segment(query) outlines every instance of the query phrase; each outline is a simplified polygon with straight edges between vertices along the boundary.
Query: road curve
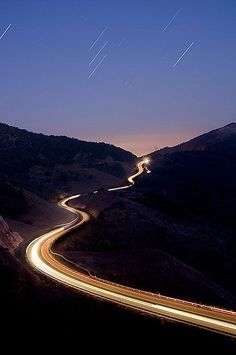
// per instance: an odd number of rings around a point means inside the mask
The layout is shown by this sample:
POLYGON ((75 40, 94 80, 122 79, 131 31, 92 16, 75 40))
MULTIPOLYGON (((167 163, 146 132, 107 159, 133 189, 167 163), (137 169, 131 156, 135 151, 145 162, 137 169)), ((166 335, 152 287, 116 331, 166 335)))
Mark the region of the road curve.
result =
MULTIPOLYGON (((72 208, 67 205, 68 201, 79 197, 81 195, 75 195, 58 202, 61 207, 74 213, 76 217, 72 222, 59 226, 51 231, 39 237, 30 243, 26 250, 26 255, 29 262, 32 266, 44 274, 59 282, 76 289, 93 295, 102 298, 158 316, 186 323, 222 333, 231 336, 236 337, 236 312, 203 305, 160 295, 140 290, 117 284, 86 274, 81 271, 74 268, 52 251, 52 247, 55 241, 69 232, 77 228, 89 220, 89 216, 86 212, 72 208)), ((139 162, 137 166, 138 172, 128 178, 128 184, 124 186, 110 189, 107 191, 114 191, 128 188, 132 186, 135 178, 144 172, 148 160, 146 159, 139 162)))

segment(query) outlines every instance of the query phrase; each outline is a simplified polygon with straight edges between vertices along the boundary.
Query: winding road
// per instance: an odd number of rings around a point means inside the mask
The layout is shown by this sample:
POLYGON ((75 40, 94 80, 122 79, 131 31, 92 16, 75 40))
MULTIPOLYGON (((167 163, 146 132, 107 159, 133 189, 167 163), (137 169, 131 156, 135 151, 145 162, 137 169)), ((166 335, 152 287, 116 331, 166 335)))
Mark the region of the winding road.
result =
MULTIPOLYGON (((74 220, 64 225, 58 226, 50 232, 39 237, 30 243, 26 251, 26 255, 29 262, 34 268, 46 275, 59 282, 76 289, 126 306, 161 317, 205 328, 231 336, 236 337, 236 312, 226 310, 199 304, 164 296, 117 284, 89 275, 73 267, 68 263, 52 251, 52 247, 56 240, 71 231, 76 229, 89 220, 89 215, 85 211, 76 209, 68 206, 68 202, 73 199, 80 197, 80 195, 74 195, 59 202, 59 206, 74 213, 76 217, 74 220)), ((128 178, 128 184, 124 186, 108 189, 108 191, 113 191, 130 188, 134 183, 134 179, 145 171, 150 172, 146 167, 148 160, 144 159, 137 164, 137 172, 128 178)))

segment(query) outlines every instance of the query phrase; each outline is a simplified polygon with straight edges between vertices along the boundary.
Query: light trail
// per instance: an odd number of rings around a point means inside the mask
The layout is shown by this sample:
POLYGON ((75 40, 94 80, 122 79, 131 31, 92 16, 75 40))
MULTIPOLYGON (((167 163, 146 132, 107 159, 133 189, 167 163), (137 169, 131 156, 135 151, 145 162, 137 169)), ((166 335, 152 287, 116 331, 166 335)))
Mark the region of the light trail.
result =
POLYGON ((108 189, 109 192, 114 191, 126 189, 132 187, 134 184, 134 179, 142 173, 144 168, 143 167, 144 164, 148 164, 150 160, 146 159, 138 163, 137 168, 138 168, 138 172, 128 178, 128 180, 129 184, 124 186, 119 187, 111 188, 108 189))
POLYGON ((194 42, 192 42, 189 46, 182 54, 173 66, 173 68, 176 67, 176 66, 181 60, 190 49, 194 44, 194 42))
POLYGON ((121 47, 124 42, 125 42, 126 38, 125 36, 123 39, 122 37, 122 39, 118 44, 119 47, 121 47))
POLYGON ((107 56, 107 54, 104 55, 104 56, 94 69, 90 74, 88 78, 88 79, 91 78, 92 74, 93 75, 103 62, 107 56))
POLYGON ((179 9, 171 19, 167 25, 162 29, 162 32, 164 32, 171 24, 177 16, 181 11, 181 9, 179 9))
POLYGON ((106 41, 104 45, 102 46, 98 52, 91 61, 90 60, 89 66, 91 66, 91 64, 95 61, 98 56, 106 46, 109 42, 110 41, 106 41))
MULTIPOLYGON (((236 312, 224 310, 216 307, 212 307, 199 304, 140 290, 110 282, 91 275, 87 275, 63 263, 64 259, 59 257, 52 251, 52 247, 56 240, 73 230, 76 229, 89 220, 89 216, 85 211, 76 209, 67 205, 70 200, 80 197, 80 195, 75 195, 66 198, 59 202, 59 206, 74 213, 77 217, 72 221, 64 226, 51 231, 39 237, 29 244, 26 251, 27 259, 32 266, 44 274, 61 283, 76 289, 93 295, 102 298, 161 317, 162 317, 220 332, 226 335, 236 337, 236 312)), ((127 185, 107 190, 109 191, 121 190, 130 187, 134 185, 134 179, 144 172, 149 159, 145 159, 138 163, 138 172, 129 177, 127 185)))
POLYGON ((11 25, 10 23, 9 25, 5 30, 0 36, 0 41, 8 31, 10 29, 11 25))
POLYGON ((97 38, 93 43, 89 49, 88 51, 92 51, 91 50, 102 36, 105 32, 106 30, 107 32, 108 27, 105 27, 102 32, 101 32, 97 38))

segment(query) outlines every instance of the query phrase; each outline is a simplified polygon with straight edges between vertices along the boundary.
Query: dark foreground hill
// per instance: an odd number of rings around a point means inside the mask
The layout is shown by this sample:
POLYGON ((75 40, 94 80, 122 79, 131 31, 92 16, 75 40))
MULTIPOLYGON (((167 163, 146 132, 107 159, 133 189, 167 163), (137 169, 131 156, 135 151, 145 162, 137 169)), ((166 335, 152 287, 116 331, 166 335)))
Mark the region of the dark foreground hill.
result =
MULTIPOLYGON (((89 189, 89 185, 98 187, 102 184, 111 184, 127 176, 127 172, 132 169, 136 158, 133 154, 122 149, 109 144, 88 142, 62 136, 48 136, 30 132, 0 123, 0 181, 2 193, 2 197, 5 201, 15 193, 17 201, 19 201, 21 192, 14 189, 16 188, 24 188, 46 199, 53 199, 60 193, 67 193, 89 189)), ((12 208, 9 201, 7 208, 8 210, 12 208)))
POLYGON ((1 307, 1 321, 3 325, 1 332, 1 345, 7 345, 14 340, 18 345, 18 349, 25 350, 26 344, 21 340, 25 337, 37 341, 42 333, 44 340, 53 343, 54 350, 62 346, 73 349, 78 345, 78 334, 80 341, 80 346, 88 346, 88 333, 93 339, 93 343, 89 345, 89 349, 100 350, 110 353, 110 347, 100 340, 106 335, 122 353, 124 345, 134 349, 144 346, 150 353, 156 345, 156 340, 158 336, 158 344, 168 350, 175 344, 175 349, 181 349, 182 354, 189 354, 189 345, 185 344, 184 338, 194 344, 194 348, 200 351, 205 350, 219 349, 229 354, 234 353, 235 343, 232 339, 196 328, 181 324, 148 316, 133 310, 128 310, 119 306, 70 289, 47 278, 20 262, 13 250, 21 238, 11 231, 2 219, 0 220, 0 244, 1 307), (130 329, 136 334, 130 334, 130 329))
POLYGON ((203 221, 235 230, 236 226, 236 146, 236 124, 233 123, 222 128, 210 132, 180 145, 176 147, 164 149, 151 154, 152 168, 152 174, 141 181, 139 188, 146 193, 148 202, 153 208, 157 208, 179 216, 186 216, 195 218, 199 221, 203 221))

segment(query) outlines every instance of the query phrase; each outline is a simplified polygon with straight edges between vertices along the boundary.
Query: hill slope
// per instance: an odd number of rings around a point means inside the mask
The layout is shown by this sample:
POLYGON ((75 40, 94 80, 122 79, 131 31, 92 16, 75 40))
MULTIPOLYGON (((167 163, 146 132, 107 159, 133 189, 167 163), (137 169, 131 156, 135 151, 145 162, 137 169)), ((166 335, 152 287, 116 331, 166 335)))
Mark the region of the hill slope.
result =
MULTIPOLYGON (((176 147, 164 149, 151 154, 152 166, 152 173, 147 179, 143 179, 141 186, 146 191, 151 191, 159 197, 159 204, 167 205, 178 213, 196 214, 198 218, 213 221, 219 225, 232 226, 236 227, 235 223, 236 209, 236 188, 235 184, 236 176, 236 124, 234 123, 213 131, 212 131, 176 147)), ((153 196, 153 202, 158 199, 153 196)))
POLYGON ((154 158, 159 155, 161 154, 162 155, 169 154, 181 151, 201 151, 209 148, 213 145, 218 144, 216 143, 221 143, 233 136, 236 135, 236 123, 231 123, 223 127, 213 130, 207 133, 201 135, 186 142, 180 144, 173 147, 168 147, 164 148, 152 153, 151 156, 154 158))
POLYGON ((120 178, 124 178, 127 174, 126 167, 132 168, 136 157, 132 154, 122 149, 109 144, 101 143, 92 143, 62 136, 49 136, 33 133, 0 123, 0 181, 5 181, 19 187, 23 187, 45 198, 55 197, 60 192, 70 192, 74 183, 85 180, 89 182, 96 176, 96 170, 105 173, 101 180, 106 179, 106 175, 120 178))

